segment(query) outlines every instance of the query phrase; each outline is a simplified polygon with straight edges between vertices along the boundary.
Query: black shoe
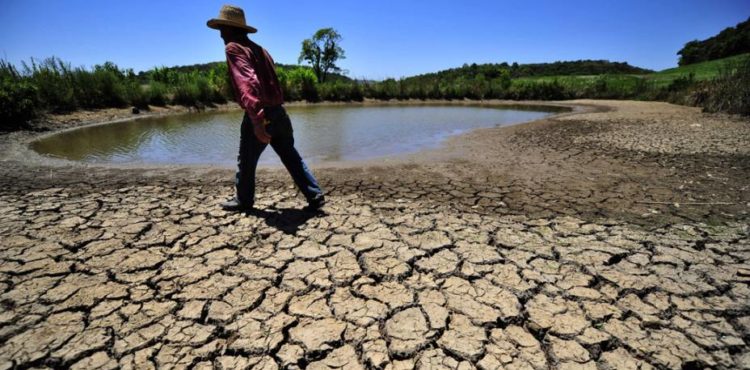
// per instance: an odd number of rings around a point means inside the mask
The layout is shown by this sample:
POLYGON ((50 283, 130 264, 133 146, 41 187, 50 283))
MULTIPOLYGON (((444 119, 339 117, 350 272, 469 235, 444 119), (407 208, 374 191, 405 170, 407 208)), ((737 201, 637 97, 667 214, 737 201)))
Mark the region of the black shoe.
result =
POLYGON ((324 206, 326 202, 325 198, 322 194, 318 194, 320 195, 317 195, 312 199, 308 201, 308 205, 304 208, 305 211, 309 211, 312 212, 317 211, 324 206))
POLYGON ((253 205, 247 205, 240 203, 237 198, 233 198, 221 204, 221 208, 226 211, 233 212, 245 211, 249 211, 253 209, 253 205))

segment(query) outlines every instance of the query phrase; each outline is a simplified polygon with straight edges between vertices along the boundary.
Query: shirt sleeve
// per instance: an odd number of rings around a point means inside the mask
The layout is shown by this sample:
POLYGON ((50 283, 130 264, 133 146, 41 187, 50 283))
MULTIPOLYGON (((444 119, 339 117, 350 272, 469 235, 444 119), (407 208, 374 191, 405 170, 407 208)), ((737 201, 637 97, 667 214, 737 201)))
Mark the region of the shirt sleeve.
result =
POLYGON ((253 122, 258 122, 265 119, 260 100, 260 82, 250 61, 240 46, 234 43, 230 43, 225 47, 229 71, 231 77, 238 95, 237 100, 240 105, 247 113, 253 122))

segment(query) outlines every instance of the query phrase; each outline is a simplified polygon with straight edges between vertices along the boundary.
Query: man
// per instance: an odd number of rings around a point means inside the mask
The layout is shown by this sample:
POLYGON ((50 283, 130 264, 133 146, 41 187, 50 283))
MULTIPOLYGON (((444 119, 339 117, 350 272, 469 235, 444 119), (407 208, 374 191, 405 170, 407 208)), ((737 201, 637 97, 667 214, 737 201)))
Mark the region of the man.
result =
POLYGON ((241 133, 236 180, 236 197, 222 204, 222 208, 229 211, 244 211, 253 209, 255 188, 255 173, 259 157, 269 143, 277 154, 308 202, 306 210, 315 211, 324 205, 325 199, 317 181, 304 162, 295 148, 291 122, 284 108, 282 91, 274 69, 274 63, 267 51, 247 38, 247 33, 256 33, 256 29, 246 24, 243 10, 239 7, 224 5, 220 11, 219 17, 207 21, 208 27, 220 30, 225 44, 226 57, 236 99, 245 112, 241 127, 241 133))

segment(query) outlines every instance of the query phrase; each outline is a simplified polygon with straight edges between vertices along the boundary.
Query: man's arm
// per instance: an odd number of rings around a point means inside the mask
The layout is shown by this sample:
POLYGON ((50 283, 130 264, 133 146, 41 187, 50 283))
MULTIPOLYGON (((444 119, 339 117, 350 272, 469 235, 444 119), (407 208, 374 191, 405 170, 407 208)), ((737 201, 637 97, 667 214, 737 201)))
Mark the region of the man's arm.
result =
POLYGON ((229 68, 229 72, 237 92, 239 95, 237 98, 239 104, 247 113, 253 124, 256 137, 262 142, 266 143, 270 142, 270 136, 266 131, 264 126, 265 116, 259 97, 260 89, 260 83, 254 70, 245 54, 240 46, 234 43, 229 43, 226 47, 226 54, 229 68))

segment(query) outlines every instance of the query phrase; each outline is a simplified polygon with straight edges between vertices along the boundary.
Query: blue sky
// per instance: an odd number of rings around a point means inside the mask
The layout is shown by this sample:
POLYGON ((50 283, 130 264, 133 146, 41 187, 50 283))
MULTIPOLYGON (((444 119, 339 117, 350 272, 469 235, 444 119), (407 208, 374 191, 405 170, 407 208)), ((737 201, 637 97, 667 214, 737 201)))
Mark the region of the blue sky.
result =
MULTIPOLYGON (((333 27, 342 34, 347 57, 340 64, 351 77, 377 79, 406 76, 460 66, 465 63, 512 62, 524 63, 582 59, 607 59, 658 70, 676 66, 676 53, 687 41, 709 37, 748 18, 750 14, 750 0, 621 0, 543 0, 483 1, 473 0, 285 1, 229 0, 245 9, 248 22, 260 30, 252 38, 268 49, 278 63, 296 64, 302 39, 310 37, 318 28, 333 27)), ((16 64, 28 59, 56 56, 75 65, 89 66, 107 61, 138 71, 157 66, 181 65, 223 60, 223 46, 217 32, 206 27, 205 21, 217 15, 224 1, 110 0, 0 0, 0 57, 16 64)))

